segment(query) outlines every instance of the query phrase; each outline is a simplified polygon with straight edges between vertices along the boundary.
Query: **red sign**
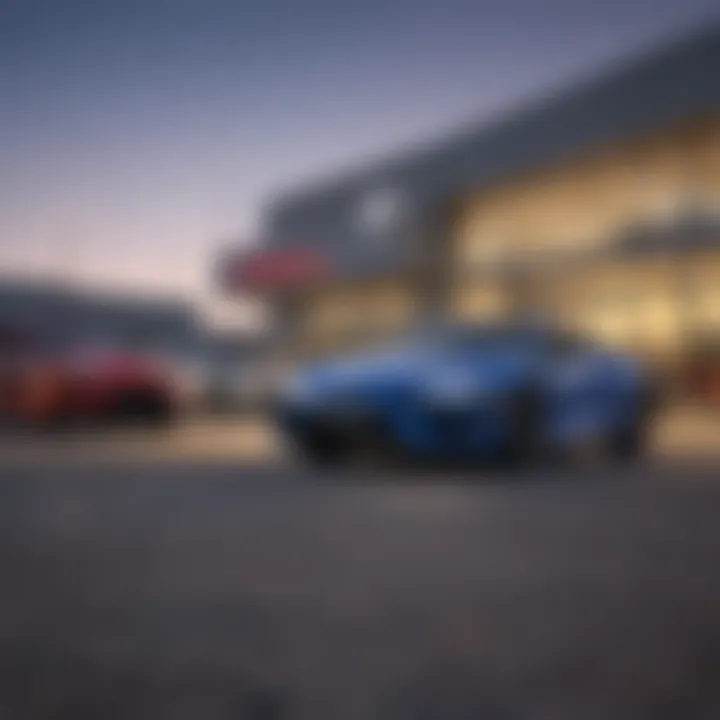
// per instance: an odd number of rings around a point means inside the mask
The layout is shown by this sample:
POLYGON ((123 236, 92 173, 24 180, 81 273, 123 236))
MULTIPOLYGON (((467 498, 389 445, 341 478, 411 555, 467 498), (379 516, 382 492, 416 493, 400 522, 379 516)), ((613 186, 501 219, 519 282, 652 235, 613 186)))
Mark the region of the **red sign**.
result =
POLYGON ((307 284, 327 276, 330 270, 330 265, 325 256, 318 251, 308 248, 290 248, 284 249, 258 251, 229 261, 229 269, 225 276, 230 289, 254 289, 259 290, 286 289, 307 284))

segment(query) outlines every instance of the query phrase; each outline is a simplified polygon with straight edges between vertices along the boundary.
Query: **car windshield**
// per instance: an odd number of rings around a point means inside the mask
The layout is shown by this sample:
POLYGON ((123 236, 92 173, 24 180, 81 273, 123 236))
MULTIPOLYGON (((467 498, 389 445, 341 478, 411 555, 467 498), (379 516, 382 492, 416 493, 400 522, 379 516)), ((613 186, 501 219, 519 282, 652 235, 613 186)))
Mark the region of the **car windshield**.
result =
POLYGON ((481 325, 444 326, 431 328, 422 328, 410 334, 400 342, 399 346, 409 351, 420 350, 434 352, 441 352, 465 349, 488 351, 514 349, 528 349, 538 343, 542 333, 538 328, 520 327, 512 325, 489 324, 481 325))

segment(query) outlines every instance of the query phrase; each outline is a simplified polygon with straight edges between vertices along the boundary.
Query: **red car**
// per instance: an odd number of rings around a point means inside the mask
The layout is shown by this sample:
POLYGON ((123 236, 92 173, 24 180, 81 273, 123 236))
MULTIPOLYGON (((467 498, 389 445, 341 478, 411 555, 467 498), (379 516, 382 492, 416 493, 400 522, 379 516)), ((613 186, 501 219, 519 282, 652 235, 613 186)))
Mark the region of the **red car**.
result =
POLYGON ((38 425, 59 425, 81 422, 129 421, 159 424, 168 422, 175 416, 178 400, 172 373, 162 362, 144 353, 116 346, 85 343, 53 347, 17 334, 11 340, 0 343, 0 414, 11 422, 38 425))

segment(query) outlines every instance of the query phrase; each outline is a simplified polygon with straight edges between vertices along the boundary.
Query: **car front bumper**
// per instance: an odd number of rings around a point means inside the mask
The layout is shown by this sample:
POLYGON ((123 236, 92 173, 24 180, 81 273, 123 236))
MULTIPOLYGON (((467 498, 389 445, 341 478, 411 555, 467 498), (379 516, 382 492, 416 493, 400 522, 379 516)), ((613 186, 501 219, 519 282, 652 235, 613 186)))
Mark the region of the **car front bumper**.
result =
POLYGON ((492 455, 503 450, 506 446, 511 433, 507 417, 497 408, 488 406, 474 407, 439 407, 424 405, 371 408, 349 404, 306 408, 280 407, 274 416, 285 434, 301 442, 319 437, 330 438, 345 445, 362 446, 366 444, 379 444, 419 455, 450 455, 463 456, 477 454, 492 455))

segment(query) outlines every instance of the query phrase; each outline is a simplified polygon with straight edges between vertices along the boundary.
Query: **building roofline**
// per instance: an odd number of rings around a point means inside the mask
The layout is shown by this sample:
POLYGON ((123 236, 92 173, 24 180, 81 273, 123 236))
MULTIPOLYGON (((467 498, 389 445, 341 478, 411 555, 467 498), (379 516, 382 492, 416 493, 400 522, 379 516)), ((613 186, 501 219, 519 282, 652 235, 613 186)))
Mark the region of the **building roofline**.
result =
MULTIPOLYGON (((362 186, 378 175, 393 176, 411 172, 416 168, 439 161, 466 146, 483 143, 513 127, 532 126, 538 118, 545 118, 573 104, 636 80, 641 80, 658 66, 690 55, 700 47, 717 48, 720 59, 720 14, 705 25, 678 37, 657 39, 639 52, 623 56, 591 73, 585 73, 521 104, 502 109, 481 120, 472 120, 431 138, 415 141, 385 160, 381 156, 350 166, 347 170, 330 173, 295 190, 291 188, 266 204, 264 210, 266 216, 291 212, 294 208, 327 200, 336 195, 342 195, 362 186)), ((716 100, 720 106, 720 83, 716 100)))

